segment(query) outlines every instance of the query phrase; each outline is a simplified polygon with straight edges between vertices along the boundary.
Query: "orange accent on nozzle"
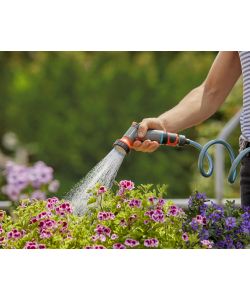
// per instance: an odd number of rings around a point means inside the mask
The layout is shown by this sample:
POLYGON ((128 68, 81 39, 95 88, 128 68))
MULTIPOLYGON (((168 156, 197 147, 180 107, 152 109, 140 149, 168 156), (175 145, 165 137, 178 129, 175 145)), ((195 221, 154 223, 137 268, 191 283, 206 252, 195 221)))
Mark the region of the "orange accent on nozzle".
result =
POLYGON ((130 148, 132 148, 132 144, 130 139, 124 136, 125 137, 123 137, 119 140, 123 142, 130 148))
POLYGON ((176 134, 176 138, 174 142, 171 142, 170 139, 170 135, 168 135, 168 139, 166 144, 169 146, 170 146, 174 147, 178 145, 179 141, 179 136, 180 135, 176 134))

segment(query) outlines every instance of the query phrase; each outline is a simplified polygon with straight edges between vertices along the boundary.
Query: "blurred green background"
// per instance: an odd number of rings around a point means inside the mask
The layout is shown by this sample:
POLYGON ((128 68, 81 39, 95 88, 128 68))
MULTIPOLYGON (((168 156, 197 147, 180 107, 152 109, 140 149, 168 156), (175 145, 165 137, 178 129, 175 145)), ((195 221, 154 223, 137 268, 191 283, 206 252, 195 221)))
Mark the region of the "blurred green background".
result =
MULTIPOLYGON (((217 53, 213 52, 0 52, 0 135, 1 141, 0 150, 3 155, 12 155, 11 150, 4 144, 4 136, 10 132, 15 133, 21 145, 28 150, 30 161, 42 160, 55 168, 55 177, 62 181, 59 195, 63 195, 97 163, 106 155, 111 148, 113 142, 123 134, 134 120, 139 121, 146 117, 157 116, 177 104, 183 96, 203 81, 217 53)), ((208 179, 200 176, 197 169, 198 152, 191 148, 175 149, 162 147, 159 151, 149 154, 132 152, 125 160, 118 174, 118 179, 130 179, 138 183, 167 183, 169 197, 187 197, 193 189, 198 189, 213 197, 213 178, 208 179)), ((187 136, 203 143, 215 138, 227 121, 240 109, 242 102, 242 84, 240 80, 223 106, 212 118, 200 125, 184 132, 187 136)), ((227 185, 226 197, 239 196, 239 179, 234 186, 227 185)), ((238 128, 229 140, 237 153, 239 130, 238 128)))

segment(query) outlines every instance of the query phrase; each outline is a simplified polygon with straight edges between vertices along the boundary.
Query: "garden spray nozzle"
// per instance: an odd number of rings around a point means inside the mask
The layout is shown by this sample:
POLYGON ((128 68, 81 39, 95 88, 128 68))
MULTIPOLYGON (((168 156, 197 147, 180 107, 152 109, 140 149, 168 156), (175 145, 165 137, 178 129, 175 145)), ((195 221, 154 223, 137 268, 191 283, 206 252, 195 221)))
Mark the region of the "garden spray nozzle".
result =
POLYGON ((188 139, 183 135, 181 135, 174 133, 165 132, 160 130, 148 130, 146 134, 143 138, 139 138, 138 136, 138 132, 139 124, 133 124, 126 132, 121 139, 116 140, 114 144, 114 146, 118 151, 123 153, 128 154, 135 140, 145 141, 146 140, 156 141, 160 144, 163 145, 176 147, 177 146, 183 146, 190 143, 190 140, 188 139))

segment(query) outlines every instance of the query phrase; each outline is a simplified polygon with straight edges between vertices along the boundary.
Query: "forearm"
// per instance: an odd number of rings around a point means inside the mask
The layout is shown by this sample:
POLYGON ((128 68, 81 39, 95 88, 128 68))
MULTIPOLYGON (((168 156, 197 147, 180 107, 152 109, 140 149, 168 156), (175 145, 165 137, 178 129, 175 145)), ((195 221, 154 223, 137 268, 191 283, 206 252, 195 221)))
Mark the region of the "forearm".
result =
POLYGON ((159 116, 158 118, 162 120, 167 131, 174 132, 178 132, 185 129, 196 125, 207 119, 216 112, 218 108, 217 101, 215 101, 216 94, 212 92, 206 92, 205 85, 203 84, 198 87, 194 89, 183 98, 175 107, 159 116))
POLYGON ((198 87, 194 89, 189 93, 174 107, 170 110, 164 113, 158 117, 163 123, 167 131, 174 132, 178 132, 182 130, 196 125, 202 122, 207 119, 215 113, 218 109, 220 105, 225 99, 222 99, 222 95, 219 95, 216 90, 209 89, 203 84, 198 87))
POLYGON ((207 119, 217 111, 223 102, 224 102, 241 73, 241 67, 238 52, 220 52, 217 56, 210 70, 206 79, 203 84, 193 90, 186 96, 183 99, 179 104, 172 109, 166 112, 159 117, 162 120, 167 131, 176 132, 196 125, 207 119))

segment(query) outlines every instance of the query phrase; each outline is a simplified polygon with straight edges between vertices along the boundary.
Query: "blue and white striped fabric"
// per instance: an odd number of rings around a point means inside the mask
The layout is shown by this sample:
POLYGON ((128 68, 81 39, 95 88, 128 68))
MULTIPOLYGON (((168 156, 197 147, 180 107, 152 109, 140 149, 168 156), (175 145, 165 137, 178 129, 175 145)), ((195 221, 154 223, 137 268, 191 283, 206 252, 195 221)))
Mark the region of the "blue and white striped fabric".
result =
POLYGON ((241 115, 240 120, 241 127, 241 131, 243 138, 249 141, 250 141, 250 51, 240 51, 239 54, 241 63, 243 79, 243 106, 241 115))

